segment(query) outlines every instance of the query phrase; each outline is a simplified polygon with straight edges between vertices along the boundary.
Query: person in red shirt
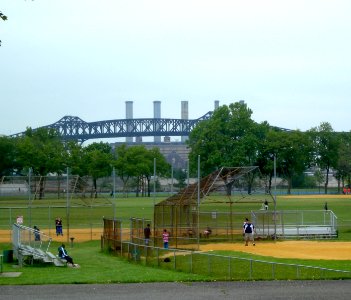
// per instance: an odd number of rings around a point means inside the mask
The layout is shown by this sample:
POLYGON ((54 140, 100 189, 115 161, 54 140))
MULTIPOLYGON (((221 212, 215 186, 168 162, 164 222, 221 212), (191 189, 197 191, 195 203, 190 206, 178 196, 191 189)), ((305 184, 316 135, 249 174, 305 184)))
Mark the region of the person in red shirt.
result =
POLYGON ((166 229, 164 229, 163 234, 163 238, 164 248, 167 249, 168 249, 169 238, 169 234, 166 229))

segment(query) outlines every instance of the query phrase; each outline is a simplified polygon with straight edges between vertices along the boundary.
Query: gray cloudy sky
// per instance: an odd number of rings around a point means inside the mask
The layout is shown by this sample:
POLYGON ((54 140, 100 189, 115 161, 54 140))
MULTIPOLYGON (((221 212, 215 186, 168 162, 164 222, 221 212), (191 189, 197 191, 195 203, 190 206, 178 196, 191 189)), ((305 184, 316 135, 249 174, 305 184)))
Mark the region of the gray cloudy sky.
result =
POLYGON ((351 38, 351 1, 331 0, 256 0, 176 0, 138 0, 0 0, 0 11, 9 17, 7 22, 0 21, 0 38, 2 42, 0 49, 0 134, 12 134, 23 131, 28 126, 34 128, 54 123, 65 115, 75 115, 88 122, 94 121, 125 118, 125 101, 134 100, 134 118, 153 117, 153 100, 161 100, 161 116, 167 118, 181 118, 181 100, 189 100, 189 119, 198 118, 214 108, 214 100, 219 100, 221 105, 244 100, 253 111, 253 119, 258 122, 266 120, 272 125, 293 129, 307 130, 328 121, 336 131, 351 131, 350 113, 351 79, 351 38))

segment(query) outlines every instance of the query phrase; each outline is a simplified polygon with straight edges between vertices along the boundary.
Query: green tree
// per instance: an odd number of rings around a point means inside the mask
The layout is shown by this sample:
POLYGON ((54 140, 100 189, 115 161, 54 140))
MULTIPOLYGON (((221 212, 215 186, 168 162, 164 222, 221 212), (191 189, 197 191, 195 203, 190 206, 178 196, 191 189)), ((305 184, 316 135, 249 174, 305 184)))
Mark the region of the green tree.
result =
POLYGON ((6 19, 7 21, 7 16, 5 15, 0 11, 0 18, 5 21, 6 19))
POLYGON ((68 141, 65 145, 65 146, 67 153, 67 165, 70 169, 71 174, 74 175, 78 175, 82 177, 88 174, 87 166, 85 164, 85 156, 86 152, 84 147, 83 147, 76 141, 68 141))
POLYGON ((16 161, 15 157, 16 155, 16 151, 15 140, 12 138, 6 137, 2 137, 1 135, 0 140, 0 176, 8 175, 12 175, 16 168, 16 161))
POLYGON ((340 143, 339 141, 338 156, 337 165, 335 168, 336 172, 336 176, 335 176, 338 181, 338 191, 340 194, 340 186, 341 184, 344 188, 345 185, 350 185, 351 181, 351 132, 344 132, 340 134, 339 133, 340 143))
MULTIPOLYGON (((232 167, 250 166, 257 165, 263 148, 263 142, 265 139, 265 135, 269 127, 268 123, 264 122, 259 124, 252 120, 252 110, 247 107, 245 103, 236 102, 228 106, 224 105, 215 110, 211 118, 199 123, 189 135, 188 144, 191 149, 189 154, 190 168, 193 173, 197 168, 197 158, 200 154, 201 164, 201 175, 205 176, 217 169, 223 166, 232 167)), ((250 194, 250 188, 253 177, 249 179, 248 185, 250 194)), ((227 187, 228 194, 232 187, 228 185, 227 187)))
POLYGON ((39 198, 42 199, 45 183, 45 177, 50 173, 62 174, 64 170, 66 162, 66 152, 59 136, 54 129, 40 128, 33 130, 31 128, 27 128, 25 135, 17 139, 16 147, 17 149, 17 162, 21 169, 32 169, 34 175, 44 176, 40 182, 39 194, 39 198))
POLYGON ((177 179, 178 182, 177 187, 181 189, 185 187, 186 185, 187 174, 186 173, 184 170, 177 168, 179 169, 174 169, 174 178, 177 179))
POLYGON ((292 131, 278 131, 270 130, 267 136, 266 147, 267 153, 270 153, 276 156, 276 161, 277 173, 287 181, 288 185, 288 194, 291 194, 292 181, 295 176, 300 176, 310 164, 311 146, 309 139, 305 134, 298 130, 292 131))
MULTIPOLYGON (((0 18, 5 21, 7 20, 7 16, 5 15, 0 11, 0 18)), ((0 41, 0 47, 1 45, 1 39, 0 41)))
POLYGON ((324 181, 325 194, 327 194, 328 185, 329 181, 329 175, 332 168, 336 168, 338 160, 338 155, 340 140, 330 124, 326 122, 323 122, 317 127, 311 129, 307 132, 311 138, 313 144, 314 156, 314 160, 316 164, 321 170, 325 170, 325 183, 324 181))
POLYGON ((138 150, 136 149, 131 149, 135 147, 131 147, 129 148, 124 144, 119 147, 115 149, 115 156, 114 165, 116 169, 116 174, 119 176, 123 183, 123 191, 124 195, 126 192, 127 185, 130 179, 137 174, 135 167, 135 159, 134 161, 135 155, 134 150, 138 150))
POLYGON ((148 173, 144 173, 145 177, 146 177, 147 183, 148 197, 150 197, 151 193, 151 189, 150 184, 151 176, 153 176, 154 172, 154 159, 156 159, 156 173, 157 177, 166 176, 164 175, 169 174, 170 166, 170 165, 157 147, 153 147, 152 149, 148 150, 149 169, 148 167, 147 172, 148 173))
POLYGON ((156 158, 156 174, 160 176, 164 175, 169 169, 169 165, 157 147, 147 150, 144 145, 128 147, 125 144, 116 149, 116 153, 117 157, 115 162, 116 172, 123 182, 125 192, 128 181, 132 178, 134 178, 137 186, 136 193, 138 197, 141 189, 145 195, 145 190, 150 198, 151 193, 150 182, 154 172, 154 158, 156 158))
POLYGON ((112 170, 113 158, 111 150, 111 146, 107 143, 99 142, 101 143, 93 143, 89 145, 85 148, 84 162, 87 169, 88 174, 92 177, 93 181, 94 191, 94 197, 97 197, 97 179, 110 175, 112 170))

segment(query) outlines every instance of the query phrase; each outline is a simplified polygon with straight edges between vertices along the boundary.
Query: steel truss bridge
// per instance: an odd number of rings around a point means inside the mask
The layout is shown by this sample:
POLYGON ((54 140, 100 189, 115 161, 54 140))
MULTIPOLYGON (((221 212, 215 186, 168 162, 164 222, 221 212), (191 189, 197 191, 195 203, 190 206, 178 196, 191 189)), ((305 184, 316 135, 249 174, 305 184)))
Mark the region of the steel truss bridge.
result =
MULTIPOLYGON (((187 119, 146 118, 109 120, 93 122, 86 122, 78 117, 74 116, 65 116, 55 123, 42 127, 47 128, 55 129, 64 140, 76 140, 82 142, 92 139, 127 137, 164 136, 189 136, 190 133, 199 122, 209 119, 214 112, 210 111, 200 118, 191 120, 187 119)), ((12 135, 12 137, 16 137, 24 135, 25 131, 17 134, 12 135)))

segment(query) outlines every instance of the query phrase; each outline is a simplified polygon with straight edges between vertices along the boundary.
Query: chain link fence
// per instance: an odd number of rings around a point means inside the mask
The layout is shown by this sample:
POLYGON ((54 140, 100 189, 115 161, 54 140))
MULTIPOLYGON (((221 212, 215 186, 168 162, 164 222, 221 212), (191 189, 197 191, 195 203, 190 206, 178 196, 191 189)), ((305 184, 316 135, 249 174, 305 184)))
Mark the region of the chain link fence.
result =
POLYGON ((130 261, 147 266, 164 268, 170 270, 206 275, 215 277, 219 280, 295 280, 328 279, 351 279, 351 272, 349 271, 325 268, 296 264, 290 264, 243 258, 232 256, 225 256, 194 251, 175 249, 165 249, 158 247, 147 246, 129 242, 122 242, 120 251, 115 252, 120 256, 130 261))

